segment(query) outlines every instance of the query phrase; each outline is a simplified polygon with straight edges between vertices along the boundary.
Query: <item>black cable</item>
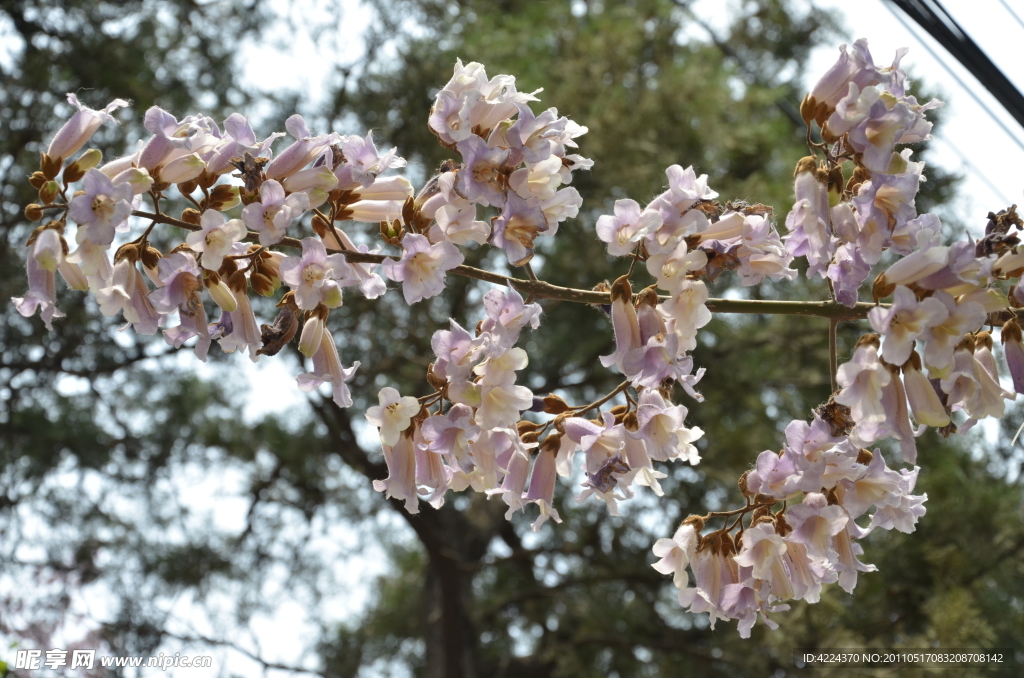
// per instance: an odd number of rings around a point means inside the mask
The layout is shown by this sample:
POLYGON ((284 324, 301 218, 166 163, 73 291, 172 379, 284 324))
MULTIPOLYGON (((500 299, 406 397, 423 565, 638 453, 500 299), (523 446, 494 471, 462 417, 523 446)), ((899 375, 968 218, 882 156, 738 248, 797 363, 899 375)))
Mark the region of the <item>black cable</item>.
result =
MULTIPOLYGON (((943 7, 939 0, 889 0, 922 27, 971 72, 978 81, 989 91, 1020 125, 1024 128, 1024 96, 1019 91, 943 7)), ((1024 144, 1018 136, 1011 133, 1011 137, 1024 149, 1024 144)))
MULTIPOLYGON (((1009 128, 991 109, 989 105, 982 101, 975 90, 967 85, 959 76, 927 42, 918 37, 912 27, 891 7, 887 6, 891 13, 906 29, 939 63, 951 76, 976 102, 1002 130, 1024 150, 1024 142, 1013 133, 1009 128)), ((898 4, 897 0, 892 1, 898 4)))

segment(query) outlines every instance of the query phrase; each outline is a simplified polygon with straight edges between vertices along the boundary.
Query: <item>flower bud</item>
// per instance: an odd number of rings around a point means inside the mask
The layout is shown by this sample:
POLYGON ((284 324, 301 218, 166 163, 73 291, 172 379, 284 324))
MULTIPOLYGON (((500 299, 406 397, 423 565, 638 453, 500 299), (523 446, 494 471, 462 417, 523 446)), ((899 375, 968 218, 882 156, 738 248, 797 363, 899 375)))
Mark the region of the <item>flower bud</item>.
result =
POLYGON ((159 261, 163 256, 161 252, 154 247, 148 245, 141 251, 141 259, 144 266, 148 269, 156 269, 159 261))
POLYGON ((128 168, 115 175, 111 180, 115 185, 122 183, 128 183, 131 187, 134 195, 139 195, 147 192, 154 184, 154 180, 147 170, 142 168, 128 168))
POLYGON ((174 159, 160 169, 158 175, 161 182, 169 184, 176 184, 194 180, 202 173, 205 168, 205 163, 196 153, 191 153, 174 159))
POLYGON ((543 411, 549 414, 557 415, 566 412, 570 409, 569 405, 560 397, 554 394, 550 394, 542 399, 544 407, 543 411))
POLYGON ((38 190, 46 183, 47 179, 45 175, 39 171, 35 171, 29 178, 29 182, 32 187, 38 190))
POLYGON ((258 272, 254 272, 250 274, 249 282, 252 286, 253 290, 262 296, 272 296, 276 290, 270 278, 258 272))
POLYGON ((186 208, 182 213, 180 217, 181 220, 187 223, 199 226, 201 222, 201 213, 197 210, 193 208, 186 208))
POLYGON ((60 189, 59 184, 55 181, 52 180, 47 182, 39 189, 38 193, 40 201, 44 204, 51 204, 58 194, 60 189))
POLYGON ((300 336, 299 347, 300 352, 306 357, 311 358, 319 348, 324 330, 324 322, 317 312, 312 312, 304 325, 300 336))
POLYGON ((203 201, 203 207, 204 211, 208 209, 219 211, 224 211, 239 204, 240 200, 239 191, 239 187, 226 184, 219 184, 213 188, 209 197, 203 201))
POLYGON ((237 300, 229 288, 220 278, 215 272, 208 272, 205 281, 205 285, 211 297, 214 301, 223 311, 230 312, 237 310, 237 300))
POLYGON ((25 218, 31 221, 40 221, 44 216, 43 208, 37 204, 33 203, 26 206, 24 213, 25 218))
POLYGON ((62 157, 52 157, 43 152, 41 155, 40 170, 47 180, 54 180, 60 171, 62 166, 62 157))
POLYGON ((308 197, 309 205, 309 209, 314 209, 324 204, 327 200, 329 195, 328 192, 319 188, 314 188, 306 191, 305 192, 308 197))
POLYGON ((302 170, 282 180, 282 184, 286 191, 290 193, 303 191, 314 188, 329 191, 337 186, 338 180, 334 173, 325 166, 319 166, 302 170))

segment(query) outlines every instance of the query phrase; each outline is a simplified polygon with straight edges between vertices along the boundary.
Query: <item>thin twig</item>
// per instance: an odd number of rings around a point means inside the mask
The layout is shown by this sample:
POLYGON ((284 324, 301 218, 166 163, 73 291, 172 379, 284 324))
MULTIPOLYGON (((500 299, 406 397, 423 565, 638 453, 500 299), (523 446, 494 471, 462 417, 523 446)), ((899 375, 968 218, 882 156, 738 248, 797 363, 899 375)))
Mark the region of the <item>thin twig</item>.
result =
POLYGON ((832 393, 835 393, 837 389, 837 326, 839 321, 836 317, 829 320, 829 361, 831 384, 832 393))
POLYGON ((611 399, 619 393, 623 391, 629 386, 630 382, 627 380, 618 385, 614 390, 602 398, 587 405, 577 408, 573 408, 579 416, 592 409, 599 407, 611 399))

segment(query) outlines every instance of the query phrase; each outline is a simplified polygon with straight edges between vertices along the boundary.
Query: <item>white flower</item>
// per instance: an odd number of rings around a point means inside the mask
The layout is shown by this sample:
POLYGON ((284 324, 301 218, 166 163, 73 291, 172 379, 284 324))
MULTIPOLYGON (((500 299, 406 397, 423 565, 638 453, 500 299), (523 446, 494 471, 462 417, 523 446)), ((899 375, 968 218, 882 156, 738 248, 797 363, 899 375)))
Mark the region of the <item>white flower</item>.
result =
POLYGON ((246 236, 246 229, 244 223, 239 219, 226 220, 223 214, 215 210, 208 210, 202 213, 200 224, 201 230, 190 233, 186 238, 186 242, 194 251, 202 253, 201 264, 206 269, 216 271, 222 266, 224 257, 229 254, 234 243, 241 241, 246 236))
POLYGON ((365 414, 367 420, 373 425, 380 429, 380 436, 383 444, 387 446, 394 446, 398 443, 401 433, 410 427, 412 417, 419 412, 420 406, 416 398, 409 396, 401 397, 396 389, 389 387, 383 387, 379 393, 379 406, 370 407, 365 414))

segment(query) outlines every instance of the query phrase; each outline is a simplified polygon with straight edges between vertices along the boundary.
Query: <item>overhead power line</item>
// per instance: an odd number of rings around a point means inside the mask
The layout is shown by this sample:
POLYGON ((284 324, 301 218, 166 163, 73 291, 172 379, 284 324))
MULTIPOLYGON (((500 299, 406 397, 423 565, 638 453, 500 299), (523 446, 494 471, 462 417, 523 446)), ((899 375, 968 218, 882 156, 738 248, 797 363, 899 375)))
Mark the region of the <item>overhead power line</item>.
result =
POLYGON ((1004 9, 1014 17, 1023 30, 1024 28, 1024 21, 1010 5, 1004 0, 999 0, 1000 4, 1004 7, 1004 9))
MULTIPOLYGON (((889 0, 923 28, 966 68, 996 99, 1024 129, 1024 96, 952 17, 938 0, 889 0)), ((1024 149, 1020 130, 1015 135, 998 118, 992 116, 1020 147, 1024 149)), ((976 94, 969 88, 965 88, 977 99, 976 94)), ((955 79, 962 84, 960 78, 953 74, 955 79)), ((924 45, 935 56, 934 51, 924 45)))

